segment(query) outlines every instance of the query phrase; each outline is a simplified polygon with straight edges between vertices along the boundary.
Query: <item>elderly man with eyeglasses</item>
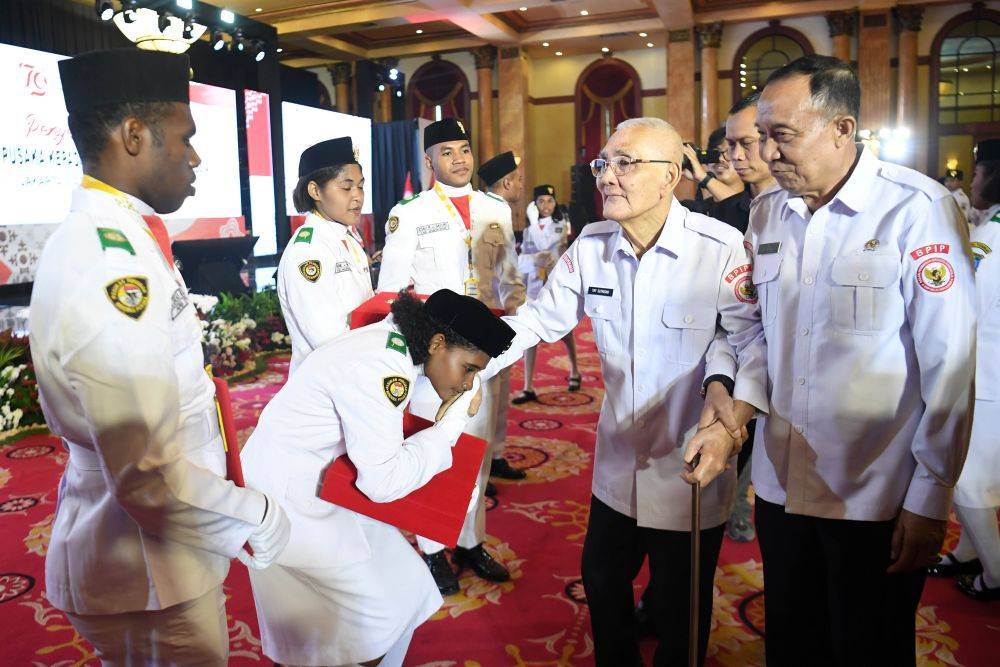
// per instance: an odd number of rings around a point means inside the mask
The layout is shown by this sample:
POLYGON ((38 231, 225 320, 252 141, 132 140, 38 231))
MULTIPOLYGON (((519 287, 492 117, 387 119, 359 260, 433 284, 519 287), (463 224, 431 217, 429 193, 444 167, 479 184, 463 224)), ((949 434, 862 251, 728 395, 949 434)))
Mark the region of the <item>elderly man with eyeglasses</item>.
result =
POLYGON ((767 407, 762 329, 751 278, 751 265, 740 233, 722 222, 686 210, 672 194, 681 178, 682 143, 670 124, 655 118, 637 118, 620 124, 592 166, 608 220, 588 225, 555 266, 538 296, 505 319, 517 333, 510 349, 483 371, 484 380, 517 360, 540 341, 555 342, 571 331, 585 314, 591 318, 606 388, 599 421, 590 518, 583 551, 582 571, 592 622, 597 665, 641 665, 634 615, 633 582, 645 558, 649 557, 651 613, 660 639, 655 665, 685 665, 688 648, 691 520, 690 486, 695 481, 702 483, 700 655, 703 661, 710 628, 714 571, 737 480, 729 464, 746 435, 739 425, 767 407), (731 344, 739 352, 736 379, 712 382, 713 364, 720 364, 731 344), (707 399, 720 420, 700 425, 702 387, 707 385, 707 399), (700 454, 700 464, 692 472, 684 462, 700 454))

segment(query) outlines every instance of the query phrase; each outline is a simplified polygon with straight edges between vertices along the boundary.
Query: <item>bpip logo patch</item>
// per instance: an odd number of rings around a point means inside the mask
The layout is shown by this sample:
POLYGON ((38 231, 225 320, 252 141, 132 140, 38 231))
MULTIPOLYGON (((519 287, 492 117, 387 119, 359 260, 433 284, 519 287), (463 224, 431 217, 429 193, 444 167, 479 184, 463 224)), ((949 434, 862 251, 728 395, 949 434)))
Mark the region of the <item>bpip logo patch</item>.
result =
POLYGON ((917 269, 916 279, 921 288, 929 292, 944 292, 954 284, 955 278, 953 269, 949 262, 942 258, 928 258, 917 269))
POLYGON ((734 292, 737 299, 742 302, 752 304, 756 304, 758 300, 758 296, 756 288, 753 283, 750 275, 745 274, 737 280, 734 286, 734 292))

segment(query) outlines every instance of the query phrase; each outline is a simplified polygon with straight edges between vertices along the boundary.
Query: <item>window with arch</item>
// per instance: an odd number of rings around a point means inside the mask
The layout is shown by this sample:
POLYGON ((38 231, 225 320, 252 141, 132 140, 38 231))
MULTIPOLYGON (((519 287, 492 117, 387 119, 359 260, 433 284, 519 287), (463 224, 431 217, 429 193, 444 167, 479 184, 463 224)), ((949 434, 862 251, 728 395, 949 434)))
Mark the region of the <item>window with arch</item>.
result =
POLYGON ((771 73, 788 63, 800 57, 814 53, 814 49, 806 36, 797 30, 773 23, 767 27, 752 34, 742 43, 735 56, 732 70, 733 86, 733 101, 738 100, 762 88, 771 73))
POLYGON ((433 121, 453 117, 465 122, 469 117, 470 101, 468 80, 460 68, 452 62, 437 58, 420 66, 410 78, 407 90, 407 109, 411 118, 422 118, 433 121))
POLYGON ((997 70, 1000 65, 1000 22, 988 15, 981 15, 960 23, 947 32, 941 40, 936 60, 938 75, 938 122, 942 124, 962 124, 1000 121, 1000 77, 997 70))

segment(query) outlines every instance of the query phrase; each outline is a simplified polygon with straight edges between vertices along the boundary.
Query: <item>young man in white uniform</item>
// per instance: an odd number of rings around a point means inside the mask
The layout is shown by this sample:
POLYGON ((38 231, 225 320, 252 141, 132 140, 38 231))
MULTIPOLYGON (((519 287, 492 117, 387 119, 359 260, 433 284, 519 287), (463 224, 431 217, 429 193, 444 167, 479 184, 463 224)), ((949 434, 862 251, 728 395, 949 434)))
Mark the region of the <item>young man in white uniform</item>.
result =
POLYGON ((255 554, 254 567, 273 561, 288 540, 288 521, 275 499, 225 480, 225 456, 214 403, 214 386, 204 369, 199 323, 181 275, 175 268, 164 223, 156 214, 174 212, 191 193, 199 158, 189 141, 196 131, 188 104, 188 56, 129 49, 90 53, 59 63, 71 134, 83 161, 84 181, 73 197, 70 214, 49 240, 41 258, 31 300, 31 349, 46 423, 71 454, 59 487, 59 501, 46 561, 46 597, 94 647, 104 664, 225 665, 229 644, 222 586, 232 560, 248 541, 255 554))
MULTIPOLYGON (((478 298, 488 305, 512 314, 524 300, 524 284, 517 269, 510 208, 501 197, 472 190, 471 183, 474 161, 468 135, 460 121, 448 118, 427 126, 424 133, 425 167, 433 171, 435 184, 433 188, 403 200, 392 209, 386 225, 386 243, 384 247, 377 292, 397 292, 411 285, 416 293, 426 295, 442 288, 478 298), (500 293, 494 293, 494 282, 500 293)), ((501 582, 509 578, 509 572, 482 547, 485 537, 485 501, 482 497, 469 514, 453 556, 460 567, 469 565, 483 579, 501 582)), ((443 595, 459 591, 459 583, 444 552, 444 545, 420 537, 418 543, 443 595)), ((468 433, 488 440, 491 449, 496 447, 497 419, 495 407, 499 378, 484 386, 484 407, 468 425, 468 433)), ((418 416, 433 417, 440 402, 422 382, 416 389, 409 409, 418 416)), ((479 488, 485 494, 492 456, 488 449, 481 472, 479 488)))
POLYGON ((314 144, 302 153, 298 166, 299 179, 293 194, 296 210, 308 213, 305 221, 283 252, 278 268, 278 297, 292 343, 290 373, 295 371, 309 352, 350 329, 350 313, 374 295, 367 254, 357 228, 361 221, 365 181, 350 137, 341 137, 314 144))

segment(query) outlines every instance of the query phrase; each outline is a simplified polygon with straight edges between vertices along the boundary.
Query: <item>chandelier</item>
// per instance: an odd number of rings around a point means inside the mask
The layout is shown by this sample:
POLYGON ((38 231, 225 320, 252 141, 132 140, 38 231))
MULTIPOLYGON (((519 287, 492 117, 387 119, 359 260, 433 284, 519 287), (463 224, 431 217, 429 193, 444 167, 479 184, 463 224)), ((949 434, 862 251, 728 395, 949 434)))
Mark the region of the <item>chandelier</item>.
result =
POLYGON ((183 19, 167 14, 161 14, 149 8, 135 8, 122 11, 114 14, 113 21, 121 32, 140 49, 178 53, 186 52, 191 44, 200 38, 206 31, 206 26, 193 22, 190 18, 183 19))

